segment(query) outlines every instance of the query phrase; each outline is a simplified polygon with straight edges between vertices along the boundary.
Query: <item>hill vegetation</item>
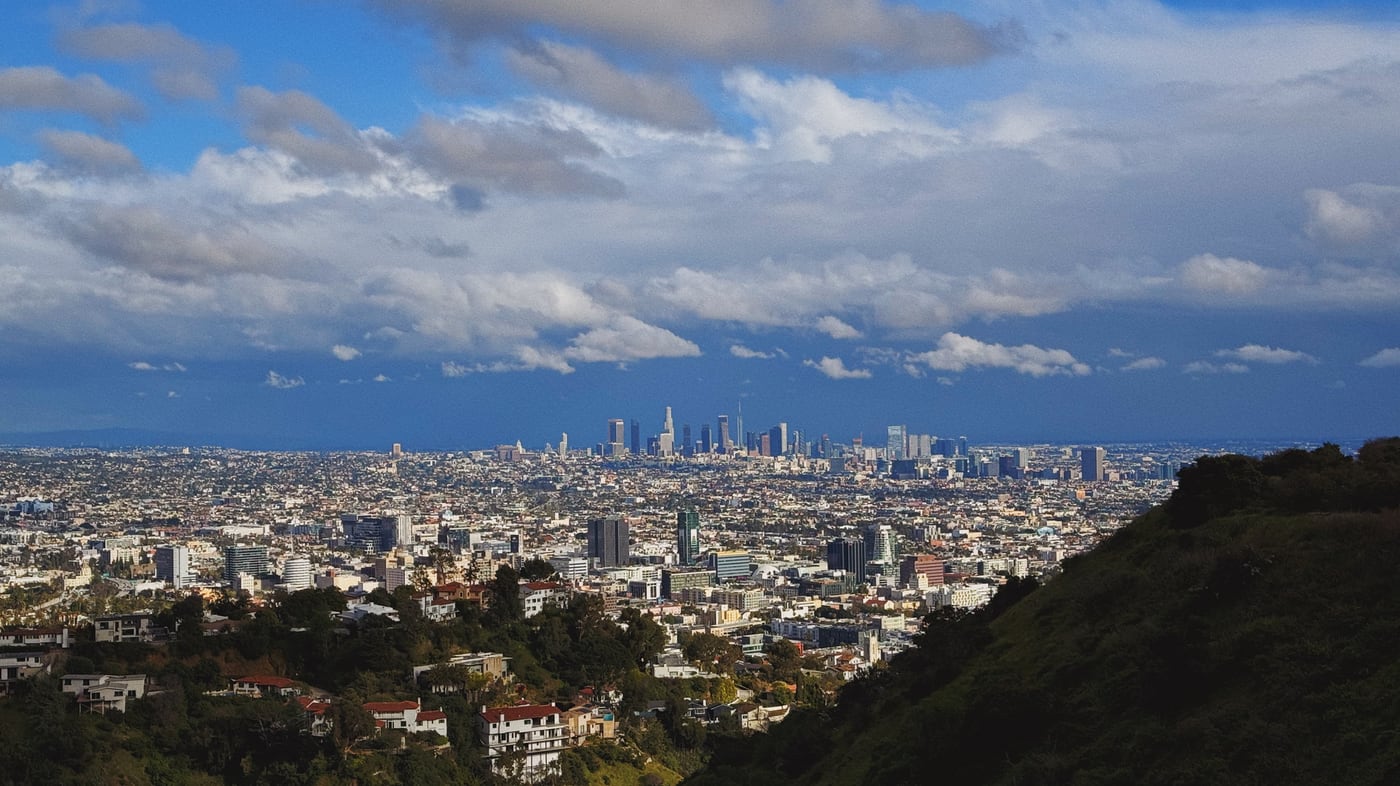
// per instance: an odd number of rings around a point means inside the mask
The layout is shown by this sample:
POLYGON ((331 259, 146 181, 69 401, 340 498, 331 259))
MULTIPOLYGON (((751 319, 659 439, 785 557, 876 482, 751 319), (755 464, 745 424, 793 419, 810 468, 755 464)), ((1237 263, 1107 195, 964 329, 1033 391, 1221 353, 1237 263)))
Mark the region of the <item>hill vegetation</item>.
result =
POLYGON ((1063 575, 1041 589, 1026 581, 1007 584, 991 605, 976 613, 941 612, 930 616, 918 647, 895 658, 889 667, 845 689, 835 707, 800 711, 769 734, 742 741, 719 740, 709 765, 686 784, 923 784, 935 782, 974 784, 1400 784, 1400 584, 1395 578, 1400 549, 1400 438, 1370 442, 1352 459, 1330 444, 1314 451, 1290 450, 1260 459, 1238 456, 1204 457, 1181 472, 1179 488, 1167 504, 1134 521, 1093 552, 1067 561, 1063 575))

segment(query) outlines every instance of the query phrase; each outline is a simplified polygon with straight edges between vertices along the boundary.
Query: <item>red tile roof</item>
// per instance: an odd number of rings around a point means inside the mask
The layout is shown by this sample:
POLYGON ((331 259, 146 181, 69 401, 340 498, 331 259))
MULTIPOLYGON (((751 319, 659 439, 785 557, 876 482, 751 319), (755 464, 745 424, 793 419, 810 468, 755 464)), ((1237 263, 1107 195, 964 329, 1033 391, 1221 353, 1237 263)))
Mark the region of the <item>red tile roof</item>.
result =
POLYGON ((496 707, 485 710, 481 715, 490 723, 511 722, 528 719, 544 718, 559 713, 559 709, 552 704, 546 705, 521 705, 505 707, 496 707))
POLYGON ((418 720, 421 722, 433 721, 446 719, 446 713, 439 710, 431 710, 418 713, 418 720))
POLYGON ((409 710, 416 710, 419 706, 418 701, 402 701, 398 702, 367 702, 362 705, 364 709, 372 713, 400 713, 409 710))

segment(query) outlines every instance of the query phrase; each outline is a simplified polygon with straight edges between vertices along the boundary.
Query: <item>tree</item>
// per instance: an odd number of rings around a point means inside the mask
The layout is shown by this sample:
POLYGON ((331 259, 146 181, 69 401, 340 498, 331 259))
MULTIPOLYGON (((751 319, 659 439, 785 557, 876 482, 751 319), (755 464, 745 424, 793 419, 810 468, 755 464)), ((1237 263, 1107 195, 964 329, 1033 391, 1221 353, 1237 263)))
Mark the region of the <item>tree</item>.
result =
POLYGON ((345 699, 334 701, 328 711, 331 727, 330 735, 333 743, 343 752, 347 752, 359 741, 367 738, 375 733, 376 725, 373 716, 356 701, 345 699))
POLYGON ((527 580, 545 580, 550 578, 556 574, 556 570, 550 562, 541 558, 535 557, 522 564, 520 571, 520 578, 527 580))
POLYGON ((490 599, 490 617, 500 623, 509 623, 521 620, 524 616, 523 601, 520 596, 518 573, 508 565, 500 565, 497 570, 494 579, 488 582, 487 589, 490 599))

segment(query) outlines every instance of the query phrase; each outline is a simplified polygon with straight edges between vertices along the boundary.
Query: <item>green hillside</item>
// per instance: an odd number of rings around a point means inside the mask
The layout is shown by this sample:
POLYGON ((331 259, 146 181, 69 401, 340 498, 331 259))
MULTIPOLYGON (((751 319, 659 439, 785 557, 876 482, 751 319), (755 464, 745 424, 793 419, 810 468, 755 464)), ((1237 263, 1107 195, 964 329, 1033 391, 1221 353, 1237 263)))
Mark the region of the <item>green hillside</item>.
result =
POLYGON ((1205 458, 1183 471, 1179 489, 1168 503, 1127 526, 1100 548, 1066 563, 1063 575, 1041 589, 1027 583, 1010 584, 985 611, 932 616, 919 647, 846 690, 833 709, 802 711, 767 736, 719 742, 709 766, 686 784, 1033 784, 1397 784, 1400 775, 1400 438, 1368 443, 1353 460, 1330 445, 1313 452, 1288 451, 1259 460, 1237 456, 1205 458))

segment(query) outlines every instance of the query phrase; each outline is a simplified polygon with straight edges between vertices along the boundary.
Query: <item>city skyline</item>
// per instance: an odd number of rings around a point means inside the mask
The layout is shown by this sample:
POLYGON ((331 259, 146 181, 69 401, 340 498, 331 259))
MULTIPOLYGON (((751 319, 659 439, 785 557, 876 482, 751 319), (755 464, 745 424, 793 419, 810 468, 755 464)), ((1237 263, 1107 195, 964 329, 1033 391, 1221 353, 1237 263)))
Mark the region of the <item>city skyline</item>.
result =
POLYGON ((1392 4, 1172 0, 1011 2, 804 4, 749 0, 702 14, 684 2, 584 13, 564 1, 205 5, 149 2, 26 4, 0 32, 0 335, 0 441, 20 442, 63 431, 273 449, 476 448, 504 442, 596 444, 597 423, 616 416, 659 436, 653 412, 675 406, 674 447, 723 413, 756 434, 776 426, 880 443, 889 424, 987 439, 1089 443, 1160 439, 1356 440, 1400 431, 1400 176, 1392 152, 1400 142, 1400 10, 1392 4))

